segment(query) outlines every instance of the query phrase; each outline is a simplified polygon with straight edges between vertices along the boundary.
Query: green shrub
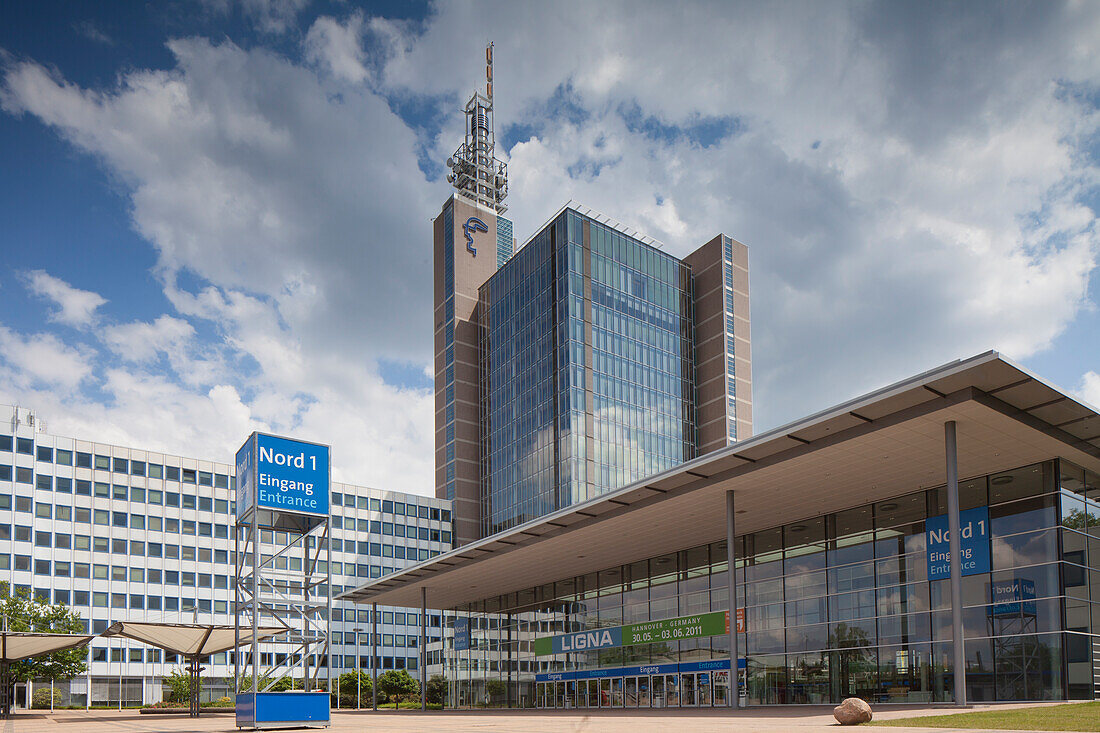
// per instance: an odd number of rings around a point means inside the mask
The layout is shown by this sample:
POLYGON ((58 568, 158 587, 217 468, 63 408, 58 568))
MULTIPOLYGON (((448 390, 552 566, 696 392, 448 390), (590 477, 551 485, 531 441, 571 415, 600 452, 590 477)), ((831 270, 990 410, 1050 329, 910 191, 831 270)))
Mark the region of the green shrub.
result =
POLYGON ((40 687, 34 690, 32 697, 32 709, 51 709, 51 692, 52 694, 53 707, 59 706, 62 701, 62 694, 60 690, 54 689, 47 687, 40 687))

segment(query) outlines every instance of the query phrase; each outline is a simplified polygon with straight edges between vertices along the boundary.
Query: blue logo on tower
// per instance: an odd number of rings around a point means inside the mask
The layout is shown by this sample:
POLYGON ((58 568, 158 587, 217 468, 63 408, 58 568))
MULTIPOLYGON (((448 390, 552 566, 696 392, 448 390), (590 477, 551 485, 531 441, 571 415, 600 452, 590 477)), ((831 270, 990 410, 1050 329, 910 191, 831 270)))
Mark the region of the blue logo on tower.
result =
POLYGON ((487 224, 477 217, 470 217, 463 226, 464 235, 467 241, 467 250, 476 256, 477 251, 473 244, 473 232, 488 232, 487 224))

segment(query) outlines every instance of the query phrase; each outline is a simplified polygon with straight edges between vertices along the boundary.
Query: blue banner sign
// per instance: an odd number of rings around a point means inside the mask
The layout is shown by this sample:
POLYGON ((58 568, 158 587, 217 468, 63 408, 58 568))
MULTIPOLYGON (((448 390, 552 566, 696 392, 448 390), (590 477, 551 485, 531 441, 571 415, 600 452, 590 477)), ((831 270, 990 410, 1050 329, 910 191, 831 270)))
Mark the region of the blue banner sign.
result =
POLYGON ((989 610, 990 614, 996 617, 1003 616, 1033 616, 1037 614, 1036 595, 1036 587, 1034 581, 1020 578, 1015 578, 1011 580, 996 581, 992 584, 991 593, 993 604, 989 610))
POLYGON ((237 513, 239 518, 250 506, 292 513, 327 515, 329 511, 330 454, 327 446, 255 432, 238 452, 236 457, 237 477, 237 513))
MULTIPOLYGON (((729 670, 730 666, 729 658, 724 660, 711 660, 699 662, 655 664, 629 667, 583 670, 567 672, 558 672, 540 673, 536 675, 536 681, 540 682, 578 680, 583 679, 640 676, 683 673, 701 671, 712 671, 729 670)), ((738 668, 744 671, 747 667, 747 658, 740 658, 738 668)))
MULTIPOLYGON (((991 561, 988 507, 984 506, 960 512, 960 559, 962 576, 991 572, 991 561)), ((950 578, 950 560, 948 514, 928 518, 926 522, 926 537, 928 576, 930 580, 950 578)))
POLYGON ((455 651, 462 651, 470 649, 470 633, 468 619, 464 617, 455 618, 454 625, 454 630, 453 643, 455 651))

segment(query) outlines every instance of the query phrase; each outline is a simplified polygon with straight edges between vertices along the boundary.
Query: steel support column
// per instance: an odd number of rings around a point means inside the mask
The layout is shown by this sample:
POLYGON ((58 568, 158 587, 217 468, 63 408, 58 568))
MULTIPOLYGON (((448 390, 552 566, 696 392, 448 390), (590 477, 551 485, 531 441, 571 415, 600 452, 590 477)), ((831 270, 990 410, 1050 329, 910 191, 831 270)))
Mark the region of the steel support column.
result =
POLYGON ((737 607, 735 532, 735 500, 734 491, 730 490, 726 494, 727 534, 728 597, 729 618, 730 676, 730 707, 739 707, 740 703, 739 668, 739 657, 737 626, 737 607))
POLYGON ((950 567, 950 581, 953 642, 953 671, 955 706, 966 706, 966 683, 965 648, 962 607, 961 552, 960 519, 956 431, 956 421, 947 421, 945 425, 945 441, 950 567))
POLYGON ((372 627, 371 638, 371 659, 372 681, 372 709, 377 711, 377 666, 378 662, 377 649, 378 645, 377 636, 377 620, 378 610, 377 603, 372 603, 371 616, 372 627))
POLYGON ((426 711, 426 686, 427 682, 426 667, 427 656, 426 649, 426 587, 421 586, 421 605, 419 646, 420 654, 420 679, 421 707, 422 711, 426 711))

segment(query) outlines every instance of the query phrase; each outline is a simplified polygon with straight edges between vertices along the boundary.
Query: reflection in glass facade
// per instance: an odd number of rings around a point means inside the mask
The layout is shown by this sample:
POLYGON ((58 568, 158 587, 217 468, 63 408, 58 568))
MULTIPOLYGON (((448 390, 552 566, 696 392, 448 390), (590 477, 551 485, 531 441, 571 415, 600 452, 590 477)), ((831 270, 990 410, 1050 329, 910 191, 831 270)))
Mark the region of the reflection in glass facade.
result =
MULTIPOLYGON (((745 656, 745 695, 748 704, 832 703, 853 695, 874 702, 935 702, 952 700, 953 680, 949 580, 929 580, 925 521, 946 513, 946 490, 942 487, 737 537, 738 600, 745 606, 746 628, 738 645, 745 656)), ((535 657, 534 638, 727 609, 726 546, 720 541, 487 600, 452 611, 470 617, 471 649, 456 652, 448 636, 445 659, 450 705, 503 705, 527 707, 609 707, 725 705, 729 694, 728 640, 726 635, 535 657)), ((1100 477, 1061 460, 960 482, 961 510, 988 506, 991 570, 962 578, 968 701, 1092 699, 1093 669, 1100 666, 1091 649, 1100 629, 1100 477)))
POLYGON ((674 466, 695 455, 691 271, 676 258, 572 209, 565 210, 518 251, 480 290, 481 456, 483 536, 497 532, 573 503, 581 502, 674 466))

